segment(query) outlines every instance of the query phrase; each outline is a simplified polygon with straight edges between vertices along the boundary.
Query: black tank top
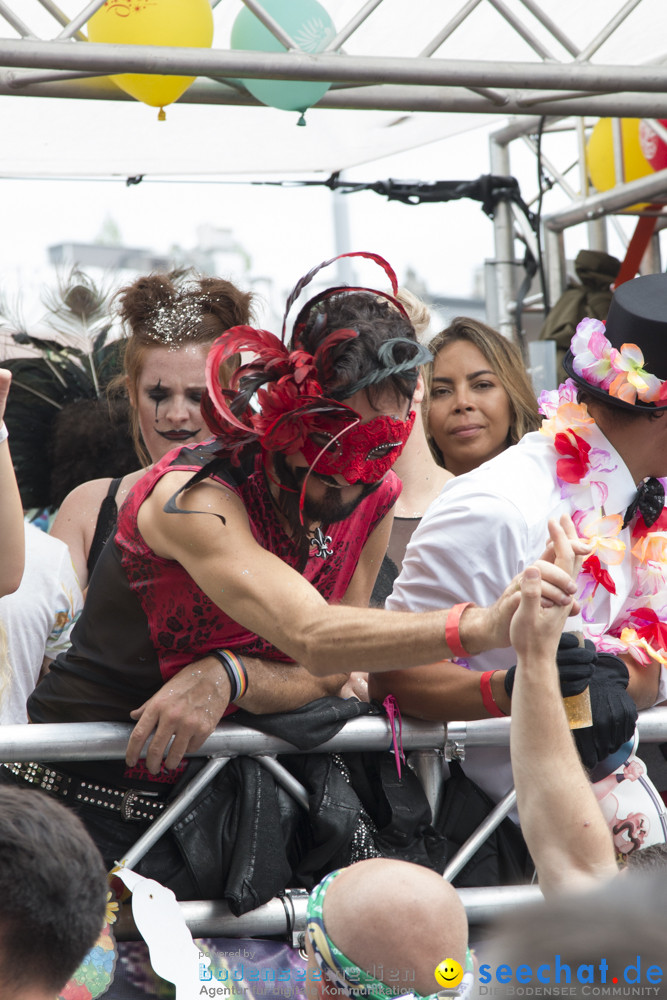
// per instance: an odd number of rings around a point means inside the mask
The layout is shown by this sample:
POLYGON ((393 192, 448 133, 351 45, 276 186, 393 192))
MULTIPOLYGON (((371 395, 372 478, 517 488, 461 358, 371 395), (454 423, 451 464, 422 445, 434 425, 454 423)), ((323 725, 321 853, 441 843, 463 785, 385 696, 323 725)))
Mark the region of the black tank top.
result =
POLYGON ((103 500, 99 510, 96 526, 87 561, 87 567, 89 579, 106 542, 116 528, 118 510, 115 498, 119 488, 122 478, 116 478, 111 481, 107 494, 103 500))

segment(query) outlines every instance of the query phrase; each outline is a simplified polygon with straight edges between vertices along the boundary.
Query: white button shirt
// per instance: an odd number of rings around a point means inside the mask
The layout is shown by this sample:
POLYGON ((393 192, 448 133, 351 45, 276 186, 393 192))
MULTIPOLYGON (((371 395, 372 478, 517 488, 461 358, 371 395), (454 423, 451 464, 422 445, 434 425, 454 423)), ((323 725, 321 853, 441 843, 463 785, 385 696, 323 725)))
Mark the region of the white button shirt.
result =
MULTIPOLYGON (((385 606, 392 610, 424 611, 445 608, 467 600, 483 606, 493 604, 514 576, 542 555, 548 538, 547 519, 576 510, 576 500, 561 497, 561 488, 556 476, 557 455, 551 438, 536 431, 480 467, 449 482, 428 509, 411 538, 400 575, 385 606)), ((618 538, 626 543, 626 557, 619 566, 608 567, 617 588, 614 596, 600 585, 592 602, 593 622, 607 631, 630 603, 642 605, 633 595, 630 527, 622 530, 618 538)), ((603 513, 623 515, 636 493, 636 487, 624 461, 595 424, 587 428, 587 443, 610 454, 604 466, 614 472, 605 476, 609 491, 603 513)), ((467 750, 465 772, 496 800, 507 792, 512 784, 508 750, 482 747, 467 750)), ((470 670, 483 671, 508 668, 517 661, 513 648, 492 650, 468 659, 470 670)), ((568 627, 572 630, 582 629, 581 618, 571 618, 568 627)))

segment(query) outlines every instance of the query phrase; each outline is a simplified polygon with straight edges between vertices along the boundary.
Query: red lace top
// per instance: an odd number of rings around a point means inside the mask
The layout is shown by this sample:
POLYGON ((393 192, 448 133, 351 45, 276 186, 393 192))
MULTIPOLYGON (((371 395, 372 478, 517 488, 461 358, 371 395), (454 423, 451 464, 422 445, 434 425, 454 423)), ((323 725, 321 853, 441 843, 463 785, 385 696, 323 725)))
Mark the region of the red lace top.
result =
MULTIPOLYGON (((117 532, 106 544, 91 576, 85 606, 73 631, 71 649, 59 656, 28 701, 29 716, 33 722, 128 721, 130 711, 157 692, 165 681, 188 664, 216 648, 227 647, 242 653, 288 662, 288 657, 261 637, 248 632, 212 603, 178 562, 158 557, 145 543, 137 528, 137 511, 158 480, 170 470, 199 471, 211 458, 204 444, 171 452, 138 482, 119 511, 117 532)), ((400 494, 400 481, 390 471, 377 490, 365 498, 349 519, 328 527, 333 553, 326 559, 310 556, 303 574, 329 603, 339 601, 345 593, 366 540, 400 494)), ((227 466, 215 476, 237 494, 245 505, 254 539, 293 567, 298 563, 297 546, 284 532, 273 507, 262 469, 256 465, 247 472, 227 466)), ((211 516, 211 532, 227 530, 217 517, 211 516)), ((174 513, 175 520, 188 514, 174 513)))
MULTIPOLYGON (((263 638, 247 631, 212 603, 178 562, 158 557, 146 544, 137 527, 137 513, 158 480, 169 471, 198 471, 202 461, 191 461, 200 449, 191 447, 167 456, 142 478, 131 492, 120 511, 115 539, 130 588, 137 595, 147 619, 152 642, 158 652, 162 677, 166 680, 193 659, 193 651, 202 656, 208 650, 222 647, 231 648, 242 653, 290 663, 290 658, 263 638)), ((363 548, 371 533, 392 506, 400 492, 400 481, 390 472, 379 488, 363 501, 348 519, 327 527, 332 553, 325 560, 311 553, 302 574, 329 603, 337 603, 343 598, 355 570, 363 548)), ((253 472, 242 482, 234 484, 225 477, 212 475, 239 496, 247 512, 252 535, 259 544, 292 567, 297 567, 299 554, 296 544, 283 530, 270 495, 259 457, 253 472)), ((217 517, 211 515, 211 532, 228 530, 217 517)), ((174 513, 173 518, 189 516, 174 513)))

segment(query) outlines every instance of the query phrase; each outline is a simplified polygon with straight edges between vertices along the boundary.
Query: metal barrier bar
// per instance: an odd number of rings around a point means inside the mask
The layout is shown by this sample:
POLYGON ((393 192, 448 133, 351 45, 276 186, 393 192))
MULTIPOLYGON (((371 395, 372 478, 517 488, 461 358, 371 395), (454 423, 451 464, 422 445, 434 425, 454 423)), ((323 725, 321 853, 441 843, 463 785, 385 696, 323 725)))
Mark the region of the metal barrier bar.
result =
MULTIPOLYGON (((0 726, 0 761, 67 761, 124 759, 127 742, 134 727, 128 724, 99 722, 0 726)), ((205 757, 291 753, 324 753, 362 750, 377 751, 392 749, 392 728, 386 718, 374 716, 354 719, 347 722, 336 736, 307 751, 302 751, 287 741, 232 722, 223 721, 196 753, 186 755, 192 757, 205 757)), ((444 723, 432 722, 404 718, 402 725, 403 746, 406 751, 435 749, 444 753, 446 759, 461 756, 464 748, 478 746, 509 746, 510 719, 506 718, 444 723)), ((639 712, 638 727, 641 742, 667 742, 667 707, 655 707, 639 712)))
MULTIPOLYGON (((288 889, 283 897, 276 898, 250 912, 239 917, 234 916, 226 903, 219 901, 181 901, 179 905, 193 937, 228 937, 233 938, 279 936, 290 938, 304 930, 308 892, 300 889, 288 889)), ((466 910, 469 925, 487 924, 520 905, 541 901, 542 897, 539 887, 532 885, 471 888, 456 890, 466 910)), ((140 937, 132 918, 129 906, 123 906, 114 929, 114 936, 119 940, 135 940, 140 937)))
MULTIPOLYGON (((0 726, 0 761, 67 761, 123 759, 133 726, 121 723, 103 723, 99 722, 0 726)), ((303 752, 287 741, 226 720, 221 723, 199 751, 187 756, 229 756, 303 752)), ((319 753, 390 749, 392 745, 392 730, 387 718, 374 716, 350 720, 335 737, 306 752, 319 753)), ((446 739, 445 723, 428 723, 417 720, 403 720, 403 742, 405 750, 444 748, 446 739)))
MULTIPOLYGON (((40 725, 0 726, 0 761, 39 761, 102 760, 123 759, 132 726, 118 723, 83 723, 40 725)), ((193 935, 239 937, 293 934, 304 926, 307 892, 291 888, 282 896, 237 919, 223 901, 185 901, 180 904, 193 935)), ((509 746, 510 719, 493 719, 443 724, 403 718, 402 735, 405 751, 427 751, 415 756, 424 758, 431 786, 442 759, 463 758, 466 746, 509 746)), ((213 758, 191 783, 195 796, 214 770, 220 770, 230 756, 304 752, 288 742, 231 722, 223 722, 195 755, 213 758)), ((368 717, 349 720, 335 737, 306 752, 317 753, 389 749, 392 744, 392 728, 387 718, 368 717)), ((536 886, 508 886, 459 890, 470 923, 484 923, 515 906, 541 896, 536 886)), ((514 792, 506 796, 445 869, 445 877, 454 877, 488 834, 514 806, 514 792)), ((641 743, 667 741, 667 707, 656 707, 639 713, 638 726, 641 743)), ((129 867, 156 841, 173 818, 169 808, 133 848, 127 859, 129 867)), ((130 914, 124 912, 117 931, 119 939, 138 937, 130 914)), ((179 813, 190 803, 192 795, 183 803, 178 801, 179 813)))

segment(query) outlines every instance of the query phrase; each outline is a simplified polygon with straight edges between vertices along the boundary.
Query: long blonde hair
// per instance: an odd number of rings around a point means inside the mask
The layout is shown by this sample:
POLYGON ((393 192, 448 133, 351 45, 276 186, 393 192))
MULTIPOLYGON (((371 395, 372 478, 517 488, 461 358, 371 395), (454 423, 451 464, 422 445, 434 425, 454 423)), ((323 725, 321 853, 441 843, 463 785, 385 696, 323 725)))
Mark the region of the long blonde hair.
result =
MULTIPOLYGON (((507 445, 515 444, 527 433, 539 429, 541 422, 535 394, 528 374, 518 349, 512 342, 484 323, 468 317, 456 317, 447 328, 436 335, 428 345, 434 360, 427 367, 427 384, 430 397, 435 359, 440 351, 456 341, 468 341, 480 351, 498 377, 509 398, 511 418, 507 445)), ((427 418, 427 438, 432 452, 438 463, 444 466, 443 457, 428 429, 427 418)))

